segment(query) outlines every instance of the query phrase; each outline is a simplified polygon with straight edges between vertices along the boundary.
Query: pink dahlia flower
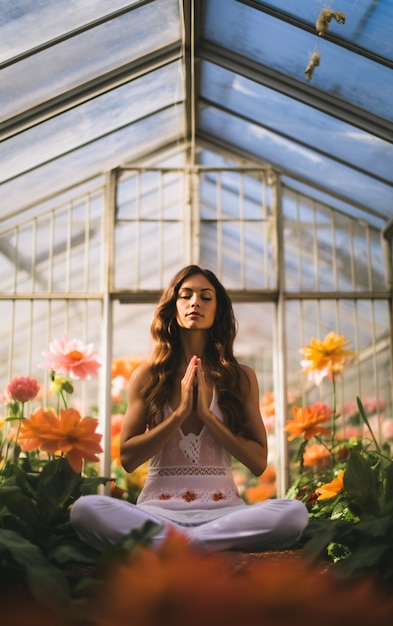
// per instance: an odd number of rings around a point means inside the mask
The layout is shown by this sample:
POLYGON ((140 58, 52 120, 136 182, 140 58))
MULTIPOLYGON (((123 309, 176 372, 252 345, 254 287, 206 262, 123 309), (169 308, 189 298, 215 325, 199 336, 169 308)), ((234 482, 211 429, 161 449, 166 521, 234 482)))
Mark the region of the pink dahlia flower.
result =
POLYGON ((82 341, 75 339, 70 339, 65 335, 60 339, 56 339, 50 343, 48 351, 43 352, 43 356, 47 359, 38 366, 69 376, 74 379, 81 379, 85 380, 98 376, 97 371, 101 364, 98 358, 98 354, 93 351, 93 344, 84 345, 82 341))
POLYGON ((15 400, 24 403, 34 399, 37 395, 40 389, 40 386, 37 380, 29 377, 19 377, 13 379, 9 384, 7 388, 7 393, 15 400))

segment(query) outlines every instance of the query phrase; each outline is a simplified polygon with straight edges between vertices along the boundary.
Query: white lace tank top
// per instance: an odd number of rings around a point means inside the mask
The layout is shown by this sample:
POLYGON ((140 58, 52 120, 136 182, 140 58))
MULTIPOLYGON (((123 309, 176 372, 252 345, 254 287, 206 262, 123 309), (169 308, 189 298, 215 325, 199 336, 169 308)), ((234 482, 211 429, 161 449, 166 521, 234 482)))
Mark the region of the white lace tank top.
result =
MULTIPOLYGON (((138 506, 179 522, 199 523, 204 520, 213 518, 224 513, 224 509, 246 505, 241 499, 232 474, 232 457, 216 440, 210 433, 207 427, 203 426, 198 436, 192 433, 185 435, 180 428, 170 442, 156 455, 151 459, 146 481, 137 501, 138 506)), ((221 422, 223 418, 217 402, 215 388, 210 409, 221 422)), ((164 420, 172 413, 172 409, 168 405, 164 411, 164 420)))

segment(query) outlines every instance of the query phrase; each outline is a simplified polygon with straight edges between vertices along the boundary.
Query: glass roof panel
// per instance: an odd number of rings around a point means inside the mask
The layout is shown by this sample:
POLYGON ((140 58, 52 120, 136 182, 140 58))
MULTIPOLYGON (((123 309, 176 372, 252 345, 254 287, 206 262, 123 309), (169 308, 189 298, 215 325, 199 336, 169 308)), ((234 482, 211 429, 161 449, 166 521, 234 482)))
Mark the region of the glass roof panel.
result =
MULTIPOLYGON (((37 3, 30 0, 3 0, 0 4, 0 62, 22 54, 28 50, 39 46, 72 30, 79 28, 108 14, 108 0, 89 0, 89 2, 80 2, 80 0, 41 0, 37 3), (46 28, 41 28, 44 23, 46 28)), ((113 12, 123 7, 130 7, 140 0, 111 0, 109 11, 113 12)))
POLYGON ((161 68, 65 112, 25 131, 3 142, 0 157, 1 180, 5 181, 22 173, 39 166, 49 161, 127 126, 136 121, 154 113, 158 108, 163 109, 174 104, 175 93, 174 88, 180 72, 179 61, 161 68))
POLYGON ((200 111, 199 116, 200 127, 203 132, 221 141, 238 146, 241 150, 270 163, 287 173, 297 177, 306 182, 322 186, 327 190, 365 207, 370 206, 387 219, 392 215, 392 188, 370 177, 355 171, 347 166, 339 164, 328 157, 314 151, 243 119, 218 110, 211 106, 206 106, 200 111))
POLYGON ((392 153, 391 144, 332 117, 314 108, 234 73, 207 62, 203 62, 201 76, 201 96, 208 101, 255 122, 267 129, 279 132, 279 134, 297 141, 349 164, 388 182, 393 182, 392 153))
POLYGON ((223 49, 227 48, 233 52, 253 60, 281 73, 306 82, 305 69, 314 51, 318 51, 322 56, 320 65, 315 71, 311 82, 312 86, 349 102, 386 119, 393 120, 393 109, 391 105, 393 98, 393 82, 391 78, 391 69, 315 35, 234 0, 215 0, 206 4, 205 27, 205 37, 223 49))
MULTIPOLYGON (((333 18, 330 23, 328 32, 378 55, 393 61, 393 40, 391 31, 393 20, 393 3, 389 0, 355 0, 340 0, 339 5, 334 5, 334 2, 330 3, 333 11, 343 11, 346 15, 345 25, 339 25, 333 18)), ((319 2, 299 2, 299 0, 272 0, 266 1, 255 0, 262 6, 270 6, 285 14, 290 15, 314 26, 318 16, 323 7, 319 2)))
POLYGON ((82 32, 78 32, 69 38, 43 48, 17 62, 1 68, 2 78, 2 95, 1 118, 2 120, 38 105, 43 101, 56 96, 86 81, 91 80, 111 70, 173 42, 180 40, 180 29, 178 13, 178 2, 171 0, 161 0, 154 3, 154 12, 150 4, 135 8, 117 18, 82 32))
POLYGON ((64 155, 5 183, 0 186, 0 205, 5 208, 5 213, 24 207, 28 203, 33 203, 50 194, 58 192, 66 186, 75 185, 81 182, 81 178, 86 179, 99 173, 103 173, 128 161, 135 161, 141 157, 141 150, 144 154, 160 149, 183 136, 184 112, 182 106, 173 106, 139 121, 128 125, 110 134, 90 143, 77 150, 64 155))

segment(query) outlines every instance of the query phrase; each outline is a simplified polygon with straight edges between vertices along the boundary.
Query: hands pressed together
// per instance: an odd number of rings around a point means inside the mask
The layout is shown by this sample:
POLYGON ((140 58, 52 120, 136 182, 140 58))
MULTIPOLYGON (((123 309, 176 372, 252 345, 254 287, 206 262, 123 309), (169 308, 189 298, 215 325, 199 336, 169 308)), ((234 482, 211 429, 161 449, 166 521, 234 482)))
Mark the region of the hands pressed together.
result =
POLYGON ((210 411, 209 412, 208 388, 205 380, 205 376, 202 367, 202 362, 200 358, 195 355, 191 358, 181 382, 181 395, 179 407, 179 411, 184 415, 184 419, 189 416, 194 411, 203 423, 208 419, 210 411))

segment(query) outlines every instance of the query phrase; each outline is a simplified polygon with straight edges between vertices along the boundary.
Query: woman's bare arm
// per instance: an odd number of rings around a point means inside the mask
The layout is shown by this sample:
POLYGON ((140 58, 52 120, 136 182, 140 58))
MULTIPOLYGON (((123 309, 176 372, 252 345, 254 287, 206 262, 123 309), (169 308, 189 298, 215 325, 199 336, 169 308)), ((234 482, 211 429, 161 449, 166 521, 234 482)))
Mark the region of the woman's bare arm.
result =
POLYGON ((243 389, 244 399, 245 423, 248 437, 235 434, 212 413, 208 407, 205 383, 200 360, 199 359, 197 372, 198 380, 198 415, 218 441, 230 454, 242 463, 256 476, 261 475, 266 468, 268 447, 266 432, 260 412, 259 387, 255 373, 249 366, 241 366, 250 384, 244 384, 243 389))
POLYGON ((142 394, 142 389, 148 368, 148 364, 141 364, 134 372, 129 381, 127 397, 127 407, 120 434, 120 455, 122 464, 126 471, 131 472, 148 460, 162 449, 173 437, 191 411, 193 398, 193 381, 195 377, 196 363, 190 363, 181 382, 181 399, 178 407, 170 416, 152 429, 147 430, 146 426, 149 421, 148 409, 142 394))

